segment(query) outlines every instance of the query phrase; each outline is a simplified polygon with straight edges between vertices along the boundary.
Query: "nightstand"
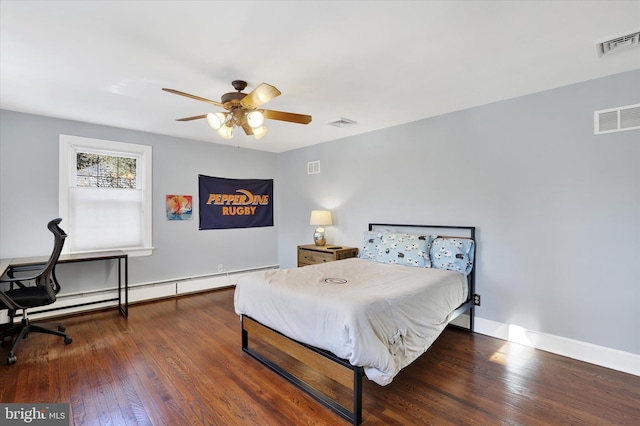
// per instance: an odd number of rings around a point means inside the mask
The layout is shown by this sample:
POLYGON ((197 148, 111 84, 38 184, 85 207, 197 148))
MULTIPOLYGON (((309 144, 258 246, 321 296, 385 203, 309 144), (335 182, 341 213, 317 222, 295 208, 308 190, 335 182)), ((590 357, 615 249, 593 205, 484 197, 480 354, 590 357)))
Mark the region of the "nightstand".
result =
POLYGON ((357 257, 358 249, 354 247, 350 247, 328 244, 324 246, 318 246, 314 244, 308 245, 298 245, 298 267, 328 262, 355 257, 357 257))

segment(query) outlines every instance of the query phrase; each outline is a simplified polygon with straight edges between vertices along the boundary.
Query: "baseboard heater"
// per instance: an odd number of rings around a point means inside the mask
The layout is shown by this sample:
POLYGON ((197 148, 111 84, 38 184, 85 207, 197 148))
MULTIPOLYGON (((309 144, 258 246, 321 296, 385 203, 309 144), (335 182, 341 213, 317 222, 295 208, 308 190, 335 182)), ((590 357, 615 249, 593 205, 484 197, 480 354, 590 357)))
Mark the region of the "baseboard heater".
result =
MULTIPOLYGON (((129 285, 129 304, 138 303, 196 293, 222 288, 235 286, 240 277, 251 272, 273 269, 278 269, 280 265, 271 265, 269 266, 259 267, 214 274, 180 278, 171 280, 133 284, 129 285)), ((56 302, 42 309, 29 310, 30 319, 37 319, 48 318, 118 306, 118 287, 113 287, 58 295, 56 302)), ((9 322, 7 311, 1 311, 0 316, 0 325, 9 322)))

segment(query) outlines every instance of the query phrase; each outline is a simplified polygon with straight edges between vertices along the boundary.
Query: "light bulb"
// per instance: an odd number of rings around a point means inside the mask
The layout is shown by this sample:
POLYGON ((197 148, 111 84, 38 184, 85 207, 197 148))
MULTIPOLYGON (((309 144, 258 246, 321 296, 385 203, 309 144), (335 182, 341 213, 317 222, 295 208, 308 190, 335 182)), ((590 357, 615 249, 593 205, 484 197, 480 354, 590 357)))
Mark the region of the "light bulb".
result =
POLYGON ((246 115, 247 122, 249 126, 253 129, 256 129, 262 126, 264 122, 264 118, 263 114, 259 111, 255 110, 250 112, 246 115))

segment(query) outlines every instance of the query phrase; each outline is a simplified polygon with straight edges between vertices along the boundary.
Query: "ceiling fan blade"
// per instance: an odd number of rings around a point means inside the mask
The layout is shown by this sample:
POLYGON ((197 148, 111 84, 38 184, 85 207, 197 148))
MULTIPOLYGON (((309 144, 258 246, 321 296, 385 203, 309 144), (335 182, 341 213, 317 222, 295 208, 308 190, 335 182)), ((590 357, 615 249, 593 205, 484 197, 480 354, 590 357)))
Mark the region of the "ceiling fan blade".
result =
POLYGON ((243 129, 246 135, 250 136, 254 135, 252 128, 247 124, 249 123, 244 123, 242 126, 243 129))
POLYGON ((197 100, 211 104, 219 107, 224 108, 224 106, 222 103, 204 98, 175 90, 173 89, 164 88, 161 90, 171 93, 187 97, 192 99, 197 100))
POLYGON ((280 95, 281 93, 278 89, 266 83, 262 83, 248 94, 241 100, 241 105, 246 108, 253 109, 257 108, 263 104, 280 95))
POLYGON ((194 116, 177 119, 175 120, 178 121, 189 121, 193 120, 202 119, 207 117, 207 114, 203 114, 203 115, 194 116))
POLYGON ((309 124, 312 120, 312 116, 307 115, 285 112, 270 110, 262 110, 263 115, 265 119, 270 119, 291 122, 301 124, 309 124))

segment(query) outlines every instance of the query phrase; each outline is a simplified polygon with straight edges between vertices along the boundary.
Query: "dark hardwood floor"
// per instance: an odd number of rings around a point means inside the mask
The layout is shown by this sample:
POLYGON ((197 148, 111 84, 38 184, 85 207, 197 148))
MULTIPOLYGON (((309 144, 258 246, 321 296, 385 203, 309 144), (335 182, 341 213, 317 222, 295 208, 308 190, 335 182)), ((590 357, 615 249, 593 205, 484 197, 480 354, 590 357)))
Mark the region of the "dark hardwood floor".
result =
MULTIPOLYGON (((240 322, 233 309, 233 288, 211 292, 131 306, 128 320, 121 317, 115 309, 83 314, 61 319, 74 342, 66 347, 58 337, 33 334, 18 347, 16 365, 0 367, 0 402, 70 403, 73 425, 335 425, 348 423, 304 393, 241 351, 240 322)), ((389 386, 382 387, 365 379, 363 395, 363 425, 491 425, 508 424, 637 425, 640 418, 640 377, 626 374, 477 334, 446 330, 426 354, 402 371, 389 386)), ((8 344, 0 349, 0 361, 4 364, 8 344)))

